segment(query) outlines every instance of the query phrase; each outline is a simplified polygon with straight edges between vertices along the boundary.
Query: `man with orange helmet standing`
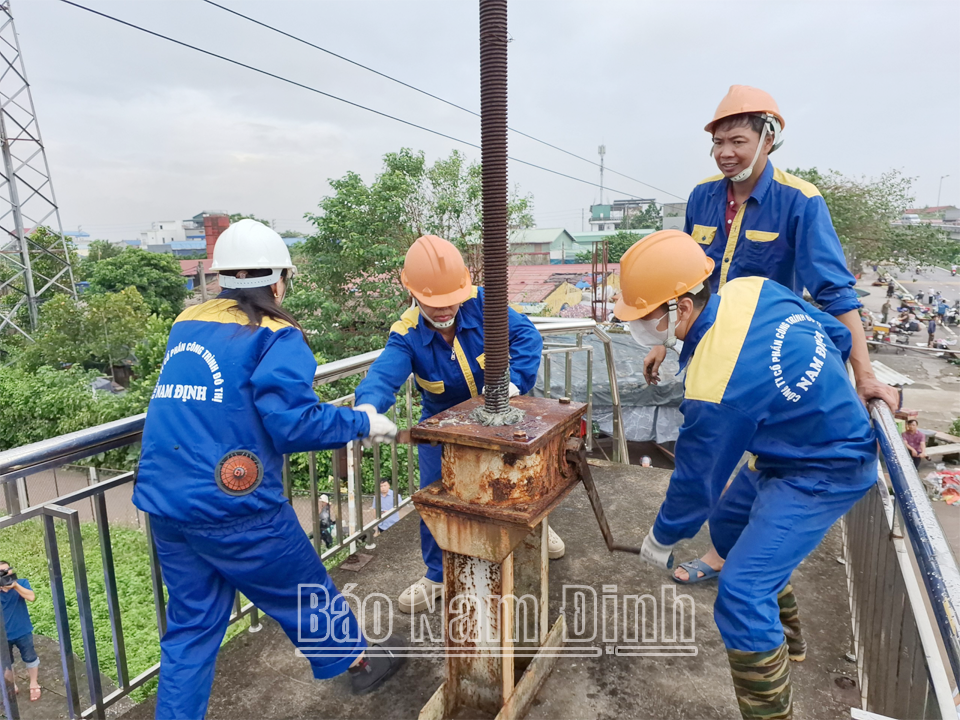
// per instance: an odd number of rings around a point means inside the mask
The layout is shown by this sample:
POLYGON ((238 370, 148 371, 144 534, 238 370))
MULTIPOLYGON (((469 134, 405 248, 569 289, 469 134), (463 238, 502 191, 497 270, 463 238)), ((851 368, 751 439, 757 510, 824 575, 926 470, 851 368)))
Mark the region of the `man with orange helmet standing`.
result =
MULTIPOLYGON (((394 403, 395 394, 412 373, 422 394, 423 420, 484 392, 483 289, 472 285, 470 274, 459 252, 451 242, 428 234, 416 240, 406 254, 401 281, 414 297, 414 303, 391 328, 386 347, 355 391, 356 409, 371 413, 384 412, 394 403)), ((510 370, 510 396, 528 393, 535 385, 542 352, 542 337, 527 317, 509 310, 510 370)), ((434 601, 442 595, 443 583, 442 551, 421 519, 421 545, 427 573, 399 596, 399 606, 405 613, 434 608, 434 601)), ((419 445, 420 488, 440 480, 442 446, 419 445)), ((564 544, 552 529, 549 534, 549 556, 554 559, 564 555, 564 544)))
MULTIPOLYGON (((820 308, 840 321, 852 334, 852 350, 849 356, 861 400, 880 398, 897 410, 899 399, 895 389, 875 379, 858 310, 862 306, 854 289, 855 279, 848 268, 826 205, 816 186, 774 167, 767 157, 782 145, 785 121, 774 99, 763 90, 735 84, 721 101, 712 120, 704 128, 712 137, 711 153, 721 173, 698 183, 688 199, 684 231, 693 237, 715 264, 708 282, 715 293, 729 281, 742 276, 758 276, 773 279, 802 297, 805 288, 820 308)), ((724 561, 713 550, 701 559, 682 564, 674 576, 680 582, 696 582, 714 577, 724 561)), ((654 385, 659 379, 657 371, 667 351, 662 346, 651 349, 644 362, 645 379, 654 385)))
POLYGON ((715 295, 708 281, 716 265, 690 235, 674 230, 656 232, 631 247, 621 259, 621 296, 615 311, 640 345, 670 347, 683 340, 679 366, 686 369, 682 410, 684 420, 676 445, 676 467, 653 527, 643 542, 641 558, 661 568, 671 568, 675 543, 695 535, 709 515, 711 539, 726 562, 720 575, 714 617, 727 649, 737 698, 743 718, 792 718, 789 659, 798 651, 796 614, 785 619, 779 598, 789 586, 792 571, 820 542, 830 528, 878 480, 877 442, 867 411, 847 377, 845 363, 851 352, 851 333, 837 318, 805 302, 781 284, 758 276, 731 280, 715 295), (744 452, 755 455, 754 471, 745 477, 753 492, 749 502, 726 503, 725 483, 744 452))

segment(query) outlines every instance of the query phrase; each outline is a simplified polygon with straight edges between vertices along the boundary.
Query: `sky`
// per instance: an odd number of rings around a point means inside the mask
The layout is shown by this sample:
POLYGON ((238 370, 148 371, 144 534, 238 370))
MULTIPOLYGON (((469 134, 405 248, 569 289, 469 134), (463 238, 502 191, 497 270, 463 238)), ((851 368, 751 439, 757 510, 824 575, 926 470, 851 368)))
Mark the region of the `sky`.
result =
MULTIPOLYGON (((603 143, 608 167, 659 189, 606 172, 604 201, 636 195, 667 203, 683 200, 698 181, 716 173, 704 127, 731 83, 758 86, 774 96, 785 119, 784 146, 771 158, 780 168, 811 167, 871 178, 895 168, 914 178, 917 205, 960 204, 960 2, 807 0, 696 2, 577 0, 510 1, 509 120, 510 126, 594 161, 603 143)), ((457 149, 478 160, 479 151, 128 28, 55 0, 13 0, 12 7, 65 231, 81 228, 95 238, 134 239, 153 221, 188 218, 201 211, 242 212, 275 221, 276 229, 310 230, 303 217, 331 192, 327 181, 353 171, 373 181, 385 154, 406 147, 424 151, 431 162, 457 149)), ((463 106, 479 111, 478 3, 474 0, 382 1, 217 0, 224 5, 463 106)), ((477 145, 480 119, 197 0, 77 0, 97 10, 477 145)), ((533 196, 536 225, 580 231, 584 212, 601 197, 599 188, 512 162, 508 180, 533 196)), ((598 167, 511 133, 510 155, 596 184, 598 167)))

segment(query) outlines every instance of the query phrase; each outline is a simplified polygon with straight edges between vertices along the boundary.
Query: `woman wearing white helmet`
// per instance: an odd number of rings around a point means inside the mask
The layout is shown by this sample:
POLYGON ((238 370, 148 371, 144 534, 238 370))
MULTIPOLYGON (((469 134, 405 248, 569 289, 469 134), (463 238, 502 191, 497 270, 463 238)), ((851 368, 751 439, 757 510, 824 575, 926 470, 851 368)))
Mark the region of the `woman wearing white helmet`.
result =
POLYGON ((389 639, 369 649, 356 620, 329 577, 283 493, 281 472, 284 454, 338 447, 357 439, 385 440, 395 436, 396 426, 384 416, 320 403, 312 387, 316 364, 297 322, 280 306, 294 270, 288 250, 277 233, 254 220, 240 220, 218 238, 212 265, 224 290, 217 298, 184 311, 173 324, 159 379, 148 408, 134 504, 148 515, 168 595, 166 632, 161 640, 161 665, 156 718, 201 718, 205 714, 217 655, 238 590, 274 619, 309 659, 316 679, 330 678, 350 670, 355 693, 372 690, 401 666, 389 639))

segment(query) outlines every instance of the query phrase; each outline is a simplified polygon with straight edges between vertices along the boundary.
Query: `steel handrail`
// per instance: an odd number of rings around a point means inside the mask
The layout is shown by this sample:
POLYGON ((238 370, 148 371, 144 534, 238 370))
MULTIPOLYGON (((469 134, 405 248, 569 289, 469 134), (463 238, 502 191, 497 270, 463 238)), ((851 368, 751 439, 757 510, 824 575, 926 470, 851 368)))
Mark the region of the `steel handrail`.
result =
POLYGON ((913 548, 920 570, 920 575, 929 598, 950 665, 956 678, 960 678, 960 626, 957 611, 960 606, 960 571, 911 458, 901 437, 890 409, 880 400, 872 400, 869 405, 882 452, 904 528, 913 548))

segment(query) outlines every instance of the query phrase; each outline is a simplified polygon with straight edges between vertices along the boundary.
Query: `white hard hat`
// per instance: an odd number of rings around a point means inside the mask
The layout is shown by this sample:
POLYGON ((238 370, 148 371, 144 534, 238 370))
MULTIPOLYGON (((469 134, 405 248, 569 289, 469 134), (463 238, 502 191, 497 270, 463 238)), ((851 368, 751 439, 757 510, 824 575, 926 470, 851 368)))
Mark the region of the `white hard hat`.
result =
POLYGON ((262 223, 251 219, 243 219, 232 224, 218 237, 214 249, 213 261, 210 270, 220 272, 219 283, 223 288, 251 288, 268 286, 278 282, 283 270, 287 270, 290 278, 295 270, 288 248, 279 234, 262 223), (222 274, 226 271, 250 270, 267 269, 274 271, 269 275, 261 277, 241 278, 222 274))
POLYGON ((329 503, 329 497, 328 495, 324 493, 319 496, 319 500, 329 503))

